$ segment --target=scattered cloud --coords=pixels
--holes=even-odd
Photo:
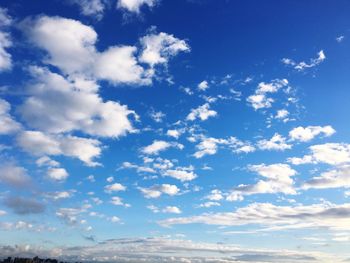
[[[318,52],[317,57],[318,58],[311,59],[309,63],[302,61],[298,63],[291,59],[287,58],[283,58],[282,61],[283,64],[291,66],[298,71],[303,71],[307,69],[312,68],[319,65],[319,64],[323,62],[326,58],[325,54],[323,50],[322,50]]]

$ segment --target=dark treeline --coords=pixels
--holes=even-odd
[[[65,262],[59,261],[55,259],[48,258],[46,259],[42,259],[38,257],[30,258],[23,258],[17,257],[11,258],[13,257],[8,257],[8,258],[1,260],[0,258],[0,263],[67,263],[69,262]],[[79,262],[74,262],[77,263],[81,263]]]

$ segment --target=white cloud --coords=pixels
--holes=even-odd
[[[328,171],[323,173],[319,176],[314,177],[307,181],[303,183],[302,188],[305,189],[312,189],[310,188],[318,189],[339,188],[350,188],[350,166],[347,165],[342,167]]]
[[[198,216],[171,218],[160,221],[159,223],[164,226],[168,226],[182,224],[193,224],[198,223],[211,225],[232,226],[257,225],[261,227],[266,227],[267,225],[266,231],[275,231],[283,229],[323,228],[327,228],[333,230],[350,230],[350,223],[348,219],[350,212],[350,204],[332,204],[328,203],[309,205],[283,206],[278,206],[268,203],[254,203],[244,207],[239,208],[233,212],[206,213]]]
[[[32,183],[31,177],[27,175],[27,170],[22,167],[20,167],[10,163],[6,164],[4,164],[0,165],[0,183],[16,188],[23,189],[28,189]]]
[[[217,116],[217,112],[213,110],[210,109],[210,105],[208,102],[197,108],[193,109],[191,109],[191,112],[187,115],[186,120],[193,121],[197,119],[199,119],[202,121],[204,121],[211,117],[213,117]]]
[[[153,143],[141,149],[141,151],[143,154],[152,155],[156,155],[160,153],[158,152],[164,151],[171,147],[177,148],[181,150],[182,150],[184,146],[181,144],[174,142],[169,142],[158,140],[154,140]]]
[[[222,192],[220,190],[216,189],[215,189],[211,191],[210,194],[205,197],[207,199],[213,201],[219,201],[223,199],[224,198]]]
[[[138,51],[136,46],[117,45],[108,47],[105,51],[99,52],[96,48],[97,34],[91,26],[84,25],[80,21],[58,17],[42,16],[34,20],[26,20],[22,25],[23,30],[34,44],[45,50],[49,54],[43,62],[55,66],[70,76],[73,80],[80,77],[90,80],[106,80],[115,85],[119,84],[150,85],[155,74],[154,65],[159,64],[167,64],[170,58],[176,55],[181,51],[189,51],[189,47],[185,41],[176,38],[172,35],[162,32],[158,34],[154,33],[147,35],[140,39],[142,50]],[[149,64],[150,68],[145,68],[137,62]],[[141,54],[139,58],[134,55],[140,52]]]
[[[108,183],[112,183],[114,181],[114,177],[111,176],[106,179],[106,180]]]
[[[36,160],[36,165],[38,165],[40,167],[46,166],[51,167],[57,167],[61,164],[60,163],[56,161],[51,159],[51,158],[47,156],[43,156]]]
[[[102,18],[106,7],[105,2],[104,0],[70,0],[71,2],[72,3],[78,5],[82,14],[86,16],[90,16],[94,17],[99,20],[100,19]]]
[[[162,194],[166,194],[172,196],[173,196],[179,193],[180,189],[175,185],[165,184],[161,184],[163,185],[155,185],[149,188],[145,188],[141,187],[138,188],[144,196],[146,198],[159,198]]]
[[[115,184],[107,185],[105,187],[105,191],[108,193],[123,191],[127,190],[126,189],[126,187],[119,183],[113,183]]]
[[[320,163],[325,163],[331,165],[340,165],[350,163],[350,144],[340,143],[325,143],[327,144],[314,145],[309,147],[310,151],[310,155],[305,155],[301,158],[297,157],[288,158],[287,161],[295,165],[305,164],[309,164],[311,163],[315,164]]]
[[[204,91],[209,88],[209,85],[207,81],[205,80],[203,81],[198,84],[198,88],[200,91]]]
[[[282,137],[280,134],[276,133],[275,133],[273,137],[269,140],[264,139],[259,141],[258,141],[257,145],[259,149],[264,150],[274,150],[283,151],[287,149],[291,149],[292,147],[292,145],[286,143],[286,138]]]
[[[278,163],[278,164],[265,165],[265,164],[256,165],[252,165],[247,168],[252,171],[257,173],[265,179],[259,180],[256,184],[248,185],[240,185],[232,190],[227,197],[227,201],[232,201],[243,200],[245,195],[262,194],[266,194],[281,193],[289,195],[292,194],[292,195],[296,194],[294,187],[294,181],[291,177],[298,173],[286,164],[282,164]]]
[[[7,214],[6,211],[2,210],[0,210],[0,216],[3,216]]]
[[[97,58],[94,64],[95,70],[95,76],[100,79],[104,79],[116,85],[121,83],[132,84],[145,85],[149,85],[153,82],[150,77],[152,76],[152,71],[146,72],[138,63],[134,55],[137,50],[137,48],[133,46],[115,46],[117,47],[112,47],[100,54]]]
[[[180,137],[181,133],[179,130],[178,130],[172,129],[174,130],[168,130],[167,133],[168,136],[173,137],[177,139]]]
[[[323,62],[326,58],[325,54],[323,50],[322,50],[318,52],[317,57],[318,58],[311,59],[309,63],[302,61],[298,63],[291,59],[287,58],[283,58],[282,61],[285,65],[289,65],[293,67],[295,69],[299,71],[302,71],[306,69],[314,67],[318,65]]]
[[[65,169],[63,168],[49,168],[47,172],[47,176],[52,180],[57,181],[63,181],[67,179],[69,175]]]
[[[153,111],[155,110],[151,111],[149,115],[150,115],[150,116],[155,122],[160,123],[162,122],[166,115],[163,112],[159,111]]]
[[[164,171],[163,176],[167,176],[180,180],[181,182],[190,181],[191,181],[197,178],[197,174],[194,173],[194,168],[191,166],[187,167],[176,167],[176,169],[171,169]]]
[[[59,191],[55,192],[47,193],[44,195],[49,198],[51,198],[55,200],[66,199],[71,198],[72,196],[73,191]]]
[[[7,49],[13,45],[11,38],[8,32],[6,32],[8,25],[9,27],[12,23],[12,18],[8,15],[7,10],[1,7],[0,8],[0,72],[3,71],[10,70],[12,67],[12,57],[10,53],[8,53]]]
[[[170,58],[176,55],[180,52],[186,52],[190,51],[188,44],[183,40],[178,39],[172,35],[162,32],[158,34],[150,34],[141,38],[140,40],[143,50],[139,58],[140,62],[146,63],[153,67],[158,64],[167,64]]]
[[[204,203],[203,203],[198,206],[198,207],[203,208],[209,208],[215,206],[220,206],[221,204],[217,202],[209,201]]]
[[[2,99],[0,99],[0,135],[5,134],[10,134],[20,130],[21,126],[18,122],[14,120],[10,114],[10,110],[11,108],[10,104],[6,101]]]
[[[230,137],[227,139],[208,137],[204,137],[203,135],[200,142],[196,147],[197,151],[195,152],[193,156],[198,159],[203,157],[206,155],[213,155],[217,153],[219,146],[226,146],[236,153],[247,153],[255,151],[255,147],[251,146],[249,142],[245,142],[241,141],[234,137]]]
[[[339,43],[343,42],[343,41],[345,37],[345,36],[342,35],[338,37],[337,36],[336,41]]]
[[[333,135],[336,131],[329,125],[325,126],[312,126],[302,127],[300,126],[293,129],[289,132],[289,135],[292,140],[298,140],[296,141],[306,142],[311,140],[317,136],[321,134],[325,136],[326,137]]]
[[[161,211],[164,213],[169,213],[180,214],[182,213],[180,209],[178,207],[174,206],[167,206]]]
[[[275,93],[279,91],[281,88],[289,86],[288,85],[288,80],[286,79],[277,79],[275,80],[274,80],[270,83],[261,82],[258,86],[253,95],[251,95],[247,98],[247,102],[256,110],[264,108],[270,108],[275,99],[266,96],[270,93]]]
[[[26,99],[23,105],[19,106],[19,111],[23,118],[29,126],[40,130],[52,133],[59,133],[80,130],[86,134],[109,137],[117,137],[122,136],[133,130],[132,124],[128,118],[130,114],[136,115],[133,111],[128,110],[127,107],[116,102],[111,101],[103,102],[101,97],[93,92],[79,89],[74,83],[70,82],[60,75],[50,72],[47,68],[31,67],[30,72],[35,79],[36,83],[30,87],[28,91],[31,96]]]
[[[111,198],[110,203],[116,206],[119,206],[130,207],[130,204],[124,203],[122,199],[122,198],[115,196]]]
[[[61,135],[54,136],[52,135],[45,135],[44,133],[37,131],[22,131],[17,137],[17,142],[20,147],[25,151],[29,153],[37,156],[54,155],[63,155],[77,158],[84,162],[87,166],[95,166],[100,164],[96,162],[92,159],[99,157],[101,153],[100,142],[94,139],[89,139],[72,136],[67,136],[65,137]]]
[[[117,5],[118,8],[126,10],[133,13],[139,14],[142,6],[145,5],[151,8],[157,4],[159,0],[118,0]]]
[[[285,109],[280,109],[282,110],[278,110],[276,115],[275,118],[280,119],[285,119],[289,114],[289,112]]]

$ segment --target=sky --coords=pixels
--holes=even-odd
[[[350,126],[349,122],[350,74],[350,2],[346,0],[303,1],[253,0],[52,0],[1,0],[0,5],[0,256],[51,257],[69,261],[132,263],[147,262],[223,263],[234,262],[350,262]]]

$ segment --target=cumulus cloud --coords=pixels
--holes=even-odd
[[[286,87],[287,87],[289,83],[287,79],[277,79],[275,80],[274,80],[270,83],[261,82],[258,86],[253,95],[251,95],[247,98],[247,102],[256,110],[264,108],[268,108],[272,107],[272,103],[275,102],[273,98],[268,97],[268,94],[270,94],[278,92],[281,88]]]
[[[322,50],[318,52],[317,57],[318,58],[311,59],[309,63],[302,61],[298,63],[293,60],[288,58],[284,58],[282,59],[282,63],[285,63],[283,64],[291,66],[295,69],[299,71],[303,71],[309,68],[312,68],[318,65],[323,62],[326,58],[325,54],[323,50]]]
[[[205,197],[207,199],[213,201],[219,201],[223,199],[224,197],[222,193],[219,189],[215,189],[211,191],[210,194]]]
[[[25,151],[29,153],[37,156],[54,155],[63,155],[80,159],[82,161],[89,166],[95,166],[100,164],[96,162],[95,163],[94,158],[99,157],[101,153],[100,143],[98,140],[92,139],[82,138],[74,136],[52,135],[47,135],[41,132],[37,131],[22,131],[17,137],[17,142],[20,147]]]
[[[190,48],[186,42],[175,37],[173,35],[162,32],[158,34],[150,34],[143,37],[140,40],[143,50],[140,56],[139,61],[148,64],[152,67],[158,64],[167,64],[170,58],[176,55],[180,52],[189,52]]]
[[[117,196],[113,196],[110,201],[110,203],[116,206],[119,206],[130,207],[130,204],[124,203],[122,198],[121,198]]]
[[[209,85],[207,81],[205,80],[203,81],[198,84],[198,88],[200,91],[204,91],[209,88]]]
[[[201,139],[200,143],[196,145],[196,147],[197,151],[193,154],[194,157],[198,159],[203,157],[207,155],[212,155],[216,154],[219,148],[219,146],[225,146],[232,150],[233,152],[238,153],[247,153],[255,151],[255,148],[248,142],[244,142],[234,137],[230,137],[226,139],[209,137],[202,136]]]
[[[286,138],[285,138],[276,132],[270,140],[262,139],[264,140],[259,140],[257,144],[258,148],[262,150],[275,150],[282,151],[293,148],[292,147],[292,145],[286,143]]]
[[[160,0],[118,0],[117,5],[118,8],[134,13],[139,14],[140,12],[141,7],[145,5],[151,8],[157,4]]]
[[[108,193],[123,191],[127,190],[126,189],[126,187],[119,183],[115,183],[110,185],[105,186],[105,191]]]
[[[350,188],[350,165],[346,165],[323,173],[319,176],[314,177],[307,181],[303,183],[302,188],[307,190],[312,188],[315,189],[341,188]]]
[[[181,181],[181,182],[190,181],[191,181],[197,178],[198,177],[196,173],[194,173],[194,168],[191,166],[187,167],[177,167],[174,169],[169,169],[165,171],[164,171],[162,175],[165,176],[171,177]]]
[[[175,185],[165,184],[161,184],[163,185],[155,185],[149,188],[140,187],[138,188],[144,196],[146,198],[159,198],[162,194],[166,194],[172,196],[173,196],[179,193],[180,189]]]
[[[256,184],[248,185],[240,185],[232,190],[227,197],[227,201],[232,201],[243,200],[245,195],[262,194],[268,194],[281,193],[289,195],[291,194],[293,195],[297,193],[294,187],[294,181],[292,178],[297,172],[288,165],[279,163],[278,164],[264,165],[266,164],[254,165],[248,166],[249,170],[257,173],[265,179],[259,180]]]
[[[19,130],[20,130],[21,126],[18,122],[14,120],[12,116],[10,114],[11,105],[6,101],[2,99],[0,99],[0,135],[11,134]]]
[[[193,120],[199,119],[202,121],[204,121],[211,117],[213,117],[217,116],[217,112],[213,110],[210,109],[210,104],[208,103],[206,103],[194,109],[191,109],[191,112],[187,115],[186,120],[191,121],[195,121]]]
[[[174,206],[167,206],[163,209],[162,210],[163,213],[168,213],[181,214],[182,212],[178,207]]]
[[[108,137],[117,137],[125,135],[127,132],[131,132],[133,128],[128,116],[135,113],[131,111],[125,106],[113,101],[103,102],[102,98],[94,92],[84,89],[79,89],[75,83],[70,82],[60,75],[52,72],[45,68],[35,67],[31,67],[30,72],[37,83],[29,87],[29,91],[30,95],[19,108],[19,113],[29,126],[46,132],[55,133],[59,133],[79,130],[87,134]]]
[[[9,197],[4,200],[4,205],[9,208],[12,209],[14,213],[21,215],[34,214],[43,213],[45,209],[45,205],[42,203],[32,198],[16,197]]]
[[[47,174],[48,178],[52,180],[61,182],[67,179],[69,175],[67,171],[63,168],[49,168],[47,172]]]
[[[158,33],[151,33],[140,39],[141,46],[140,51],[141,55],[138,59],[135,54],[139,49],[135,46],[117,45],[108,47],[105,51],[99,52],[96,48],[97,34],[91,26],[87,26],[76,20],[59,17],[54,17],[42,16],[34,20],[28,20],[21,24],[25,32],[33,43],[47,52],[48,56],[44,59],[44,63],[54,65],[74,79],[81,76],[87,79],[107,80],[113,85],[122,84],[145,85],[150,85],[155,72],[153,65],[160,64],[166,65],[171,57],[175,56],[181,51],[189,51],[189,47],[186,42],[164,32]],[[139,62],[148,64],[151,68],[145,68],[139,64]],[[135,0],[126,3],[136,3]]]
[[[331,165],[340,165],[350,163],[350,145],[345,143],[325,143],[327,144],[322,144],[310,146],[310,154],[302,157],[294,157],[288,158],[288,162],[293,163],[291,164],[297,165],[313,163],[313,164],[320,163],[325,163]]]
[[[86,16],[90,16],[95,18],[98,20],[102,18],[106,7],[106,1],[104,0],[70,0],[70,3],[73,4],[78,5],[82,14]]]
[[[9,163],[10,164],[4,164],[0,165],[0,183],[4,184],[8,186],[20,189],[28,189],[28,188],[32,183],[31,177],[27,175],[27,170],[22,167],[17,166]]]
[[[292,140],[300,141],[302,142],[306,142],[311,140],[317,136],[321,134],[326,137],[333,135],[336,131],[329,125],[326,126],[312,126],[302,127],[300,126],[293,129],[289,132],[289,135]]]
[[[8,14],[7,9],[0,7],[0,72],[8,70],[12,68],[12,57],[10,53],[9,53],[7,49],[11,47],[13,44],[10,36],[8,32],[7,31],[8,27],[12,24],[12,19]]]
[[[171,147],[177,148],[181,150],[182,149],[185,147],[181,144],[174,142],[169,142],[158,140],[154,140],[153,143],[141,149],[141,151],[143,154],[152,155],[156,155],[160,153],[158,152],[164,151]]]

